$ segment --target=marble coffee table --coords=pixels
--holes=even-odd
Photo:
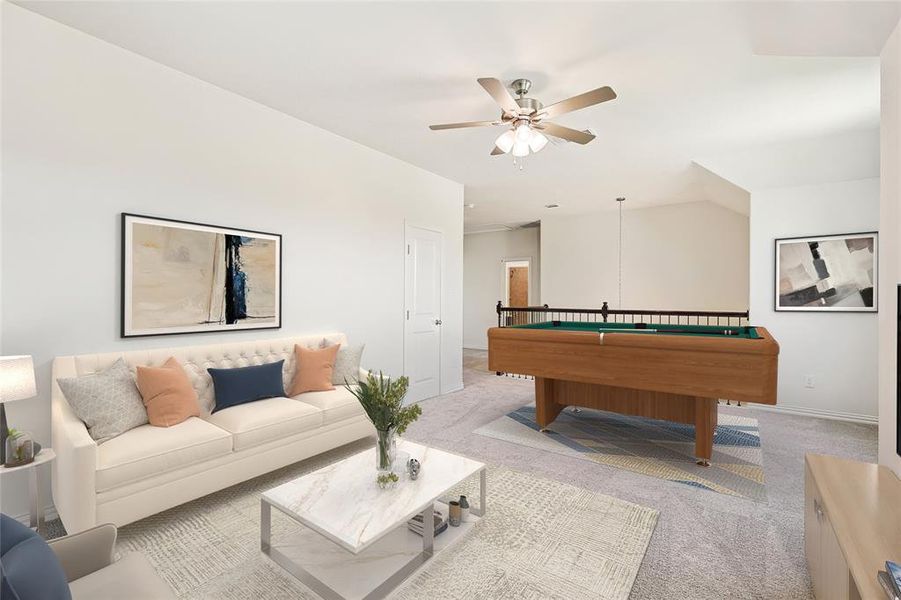
[[[375,448],[367,450],[267,491],[261,495],[261,550],[278,564],[326,600],[383,598],[438,552],[464,535],[486,511],[486,464],[457,455],[403,440],[398,445],[398,453],[405,452],[422,463],[422,470],[417,481],[410,480],[405,473],[398,473],[400,480],[394,489],[380,489],[375,482]],[[436,503],[453,487],[476,474],[480,475],[479,507],[472,506],[469,519],[458,527],[450,527],[436,538],[429,526],[421,537],[407,528],[407,520],[422,513],[425,523],[430,523]],[[285,535],[283,540],[272,541],[272,507],[303,526],[299,532]]]

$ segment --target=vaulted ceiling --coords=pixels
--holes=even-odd
[[[818,146],[817,140],[863,136],[872,147],[879,120],[878,52],[901,15],[900,2],[600,2],[145,2],[21,1],[17,4],[159,62],[466,185],[467,227],[540,219],[550,202],[571,213],[615,207],[614,197],[627,196],[632,207],[708,199],[729,205],[734,181],[718,181],[736,170],[735,163],[772,155],[768,149],[796,143]],[[554,144],[526,160],[523,170],[514,168],[509,156],[489,157],[498,128],[433,132],[430,123],[497,118],[498,108],[475,80],[483,76],[533,79],[532,95],[546,104],[607,84],[617,90],[618,99],[558,118],[559,123],[598,134],[590,145]],[[874,168],[870,162],[853,167],[863,177]]]

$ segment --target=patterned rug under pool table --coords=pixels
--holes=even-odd
[[[758,422],[755,418],[721,412],[719,414],[710,467],[701,467],[694,463],[694,426],[587,409],[576,413],[567,408],[552,424],[550,432],[541,433],[536,422],[534,406],[524,406],[476,430],[476,434],[595,462],[716,492],[762,501],[766,498]]]

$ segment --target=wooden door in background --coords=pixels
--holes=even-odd
[[[524,307],[528,306],[529,269],[526,265],[522,267],[511,267],[508,269],[509,275],[509,307]]]

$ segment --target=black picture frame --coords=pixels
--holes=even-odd
[[[247,229],[133,213],[122,212],[120,222],[120,336],[124,338],[149,337],[206,333],[219,333],[231,331],[265,330],[280,329],[282,325],[282,315],[283,249],[281,234]],[[277,264],[275,268],[276,282],[274,324],[267,323],[245,323],[229,324],[211,323],[179,327],[175,330],[148,331],[143,329],[137,330],[130,324],[129,314],[133,290],[127,289],[132,280],[130,273],[129,227],[136,223],[147,223],[163,225],[176,225],[184,229],[194,227],[205,230],[232,236],[255,237],[264,237],[275,241],[277,248],[276,254]]]
[[[773,307],[776,312],[812,313],[852,313],[871,314],[878,313],[878,264],[879,254],[878,231],[865,231],[834,234],[815,235],[780,238],[774,239],[774,270]],[[872,291],[872,298],[873,306],[856,308],[845,307],[807,306],[780,306],[779,284],[780,280],[780,245],[786,243],[797,243],[803,241],[828,241],[861,237],[873,237],[873,267],[874,279]]]

